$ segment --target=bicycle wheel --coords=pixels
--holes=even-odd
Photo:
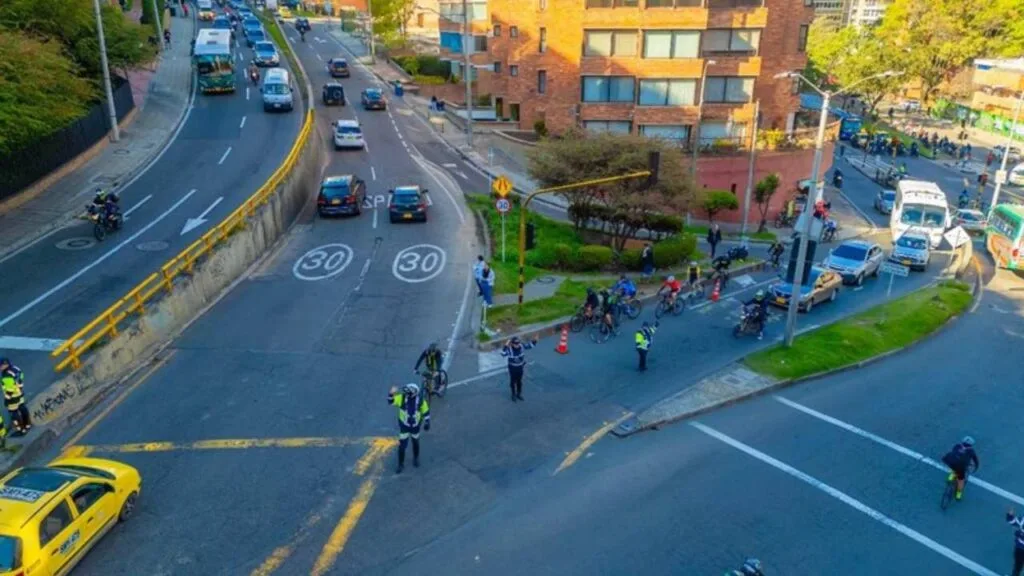
[[[625,305],[625,313],[628,318],[632,319],[636,319],[641,314],[642,310],[642,303],[638,300],[634,300]]]
[[[434,394],[438,397],[444,397],[448,384],[448,373],[444,370],[440,370],[435,377]]]
[[[680,316],[685,309],[685,301],[681,298],[677,298],[674,302],[672,306],[672,314],[675,316]]]
[[[599,324],[591,327],[590,334],[591,339],[596,343],[605,343],[610,336],[610,331],[605,323]]]
[[[570,329],[573,333],[577,333],[581,331],[585,326],[587,322],[586,318],[582,312],[577,312],[573,317],[570,322]]]
[[[106,235],[106,230],[104,226],[100,223],[96,223],[93,230],[95,238],[99,241],[103,241]]]
[[[667,301],[663,299],[657,304],[655,311],[655,317],[659,319],[668,311],[668,305]]]
[[[956,479],[952,480],[947,480],[946,485],[940,503],[940,508],[945,511],[954,498],[956,487]]]

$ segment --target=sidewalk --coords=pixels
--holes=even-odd
[[[144,69],[133,71],[129,74],[136,106],[132,120],[122,125],[119,142],[98,145],[94,156],[75,169],[47,187],[38,184],[0,204],[0,260],[61,227],[81,213],[96,187],[108,187],[117,182],[124,188],[161,154],[167,144],[177,132],[185,117],[191,101],[193,76],[190,57],[190,42],[196,31],[194,13],[190,11],[190,17],[170,18],[172,45],[157,59],[155,71]]]

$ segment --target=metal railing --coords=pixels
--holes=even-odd
[[[144,314],[146,305],[160,294],[173,292],[175,280],[181,276],[191,274],[196,262],[230,237],[233,232],[244,227],[248,217],[254,216],[258,207],[266,204],[293,168],[313,129],[314,115],[311,108],[307,113],[304,123],[294,144],[283,162],[260,188],[227,217],[141,282],[125,295],[73,335],[50,354],[53,359],[60,358],[54,370],[60,371],[70,365],[74,369],[80,368],[82,355],[94,347],[106,337],[118,337],[119,326],[136,314]]]

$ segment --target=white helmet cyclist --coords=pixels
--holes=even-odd
[[[674,275],[670,275],[667,279],[668,282],[673,282],[676,280]]]
[[[420,390],[418,385],[414,383],[410,383],[405,385],[403,389],[404,393],[408,395],[418,395]]]

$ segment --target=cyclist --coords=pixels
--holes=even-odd
[[[700,288],[701,280],[701,269],[696,261],[691,261],[687,270],[689,288],[694,291],[696,291]]]
[[[601,302],[596,292],[593,287],[588,287],[584,308],[585,316],[588,320],[591,319],[594,310],[600,306]]]
[[[603,321],[612,333],[617,333],[617,328],[614,320],[613,313],[619,300],[607,289],[605,289],[600,292],[600,301],[602,317]]]
[[[1006,517],[1007,523],[1014,527],[1014,565],[1010,576],[1020,576],[1024,567],[1024,517],[1020,517],[1016,516],[1014,509],[1010,508],[1007,512]]]
[[[622,274],[617,282],[613,287],[612,292],[623,298],[630,299],[635,298],[637,292],[637,288],[633,281],[624,274]]]
[[[724,576],[764,576],[764,575],[761,569],[761,562],[755,558],[749,558],[745,560],[743,565],[737,570],[731,570]]]
[[[425,363],[427,371],[430,373],[432,380],[440,371],[443,363],[444,355],[440,350],[436,342],[431,342],[427,348],[422,352],[417,361],[414,368],[414,373],[419,374],[419,368],[421,364]]]
[[[758,290],[752,299],[744,303],[745,307],[755,307],[753,311],[756,313],[755,321],[758,323],[758,340],[763,339],[763,334],[764,328],[767,318],[767,311],[768,301],[764,290]]]
[[[965,436],[960,442],[954,445],[950,452],[943,456],[942,461],[952,470],[947,480],[952,481],[955,475],[957,482],[957,488],[955,496],[956,500],[961,500],[964,487],[968,464],[973,463],[975,472],[979,467],[979,460],[974,448],[974,439],[970,436]]]
[[[659,295],[667,289],[668,291],[668,300],[669,308],[675,307],[674,306],[676,299],[682,288],[681,283],[676,279],[674,275],[669,275],[657,293]]]
[[[714,280],[721,280],[721,284],[720,289],[724,289],[728,281],[728,270],[732,260],[727,256],[719,256],[712,261],[713,273],[711,279]]]
[[[785,245],[780,241],[775,241],[769,249],[769,254],[770,260],[775,267],[780,267],[780,260],[785,251]]]

